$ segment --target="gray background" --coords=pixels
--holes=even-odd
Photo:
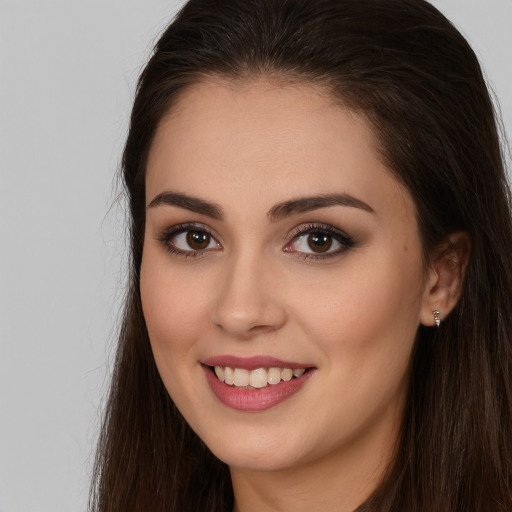
[[[0,0],[0,318],[1,332],[0,373],[0,512],[69,512],[85,510],[102,397],[106,389],[115,336],[117,312],[124,286],[124,225],[122,208],[115,205],[116,185],[114,177],[127,129],[127,122],[136,79],[156,37],[182,2],[158,0]],[[435,0],[435,4],[463,31],[475,48],[498,98],[509,135],[512,131],[512,31],[512,0]]]

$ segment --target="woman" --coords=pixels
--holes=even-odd
[[[435,8],[420,0],[257,0],[249,2],[190,0],[160,39],[139,83],[122,165],[131,214],[131,278],[111,393],[98,453],[93,511],[311,510],[362,511],[503,511],[512,509],[512,262],[510,200],[492,106],[476,57],[460,34]]]

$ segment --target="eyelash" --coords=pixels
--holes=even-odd
[[[288,233],[287,238],[291,239],[285,248],[285,252],[295,252],[297,257],[304,261],[317,261],[337,257],[355,246],[355,242],[351,236],[341,230],[330,225],[318,223],[310,223],[312,224],[302,225],[295,228]],[[318,234],[327,234],[340,244],[340,248],[334,251],[318,254],[295,251],[286,251],[286,248],[289,247],[302,236],[306,236],[313,233]]]
[[[189,250],[182,250],[172,245],[171,240],[178,235],[190,231],[204,232],[209,235],[212,239],[216,241],[216,238],[211,234],[209,229],[205,225],[193,223],[188,223],[184,224],[180,224],[163,231],[158,238],[158,239],[170,254],[187,258],[194,258],[203,257],[213,249],[196,250],[191,249]],[[217,243],[220,248],[220,244],[217,241]]]
[[[326,224],[312,223],[311,224],[303,225],[296,227],[287,234],[286,238],[290,240],[284,248],[284,252],[295,253],[295,256],[304,261],[317,261],[335,257],[340,255],[355,246],[353,238],[346,233],[332,226]],[[157,238],[164,246],[170,254],[187,258],[196,258],[205,256],[213,249],[195,250],[182,250],[171,244],[172,239],[178,235],[190,231],[204,232],[208,235],[217,243],[217,247],[221,249],[221,245],[211,233],[208,227],[201,224],[187,223],[177,225],[163,231]],[[340,244],[340,248],[334,251],[316,254],[290,250],[287,250],[293,243],[303,237],[313,233],[329,235],[334,240]]]

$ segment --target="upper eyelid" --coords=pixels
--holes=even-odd
[[[283,241],[296,236],[316,231],[325,231],[331,234],[336,234],[347,239],[352,239],[352,237],[345,231],[330,224],[319,222],[307,222],[294,227],[287,231],[283,238]],[[159,231],[159,238],[181,232],[195,229],[202,230],[214,237],[217,241],[221,238],[217,231],[206,224],[199,222],[184,222],[164,228]]]
[[[337,235],[341,238],[348,240],[352,240],[352,237],[347,233],[339,228],[336,227],[329,224],[311,222],[313,223],[308,223],[297,226],[287,232],[285,239],[292,239],[298,236],[306,234],[317,231],[319,232],[323,231],[327,233],[333,235]]]
[[[214,229],[205,224],[196,222],[189,223],[182,223],[175,225],[159,230],[158,234],[158,238],[170,237],[179,233],[193,230],[204,231],[214,238],[218,243],[221,243],[219,239],[220,237]]]

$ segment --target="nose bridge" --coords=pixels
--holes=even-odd
[[[267,259],[259,252],[244,248],[233,253],[226,263],[221,280],[215,308],[213,322],[234,337],[242,339],[249,338],[259,333],[272,331],[280,328],[286,322],[286,310],[280,300],[277,292],[278,280],[271,261]]]

